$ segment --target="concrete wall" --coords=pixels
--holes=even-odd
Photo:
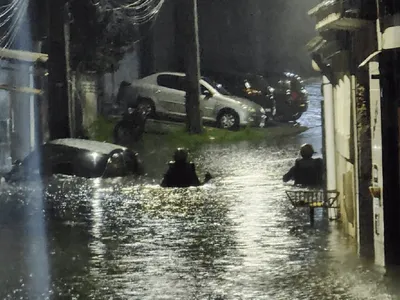
[[[12,149],[12,154],[13,160],[22,159],[35,147],[35,137],[37,133],[35,130],[35,124],[37,116],[35,114],[34,102],[38,100],[36,97],[27,93],[15,92],[10,92],[11,110],[11,127]],[[31,77],[31,72],[29,64],[16,64],[12,66],[16,71],[8,71],[9,81],[9,85],[17,87],[33,87],[33,77]]]
[[[132,52],[127,53],[124,58],[120,61],[118,70],[114,74],[108,73],[103,76],[102,83],[102,98],[104,103],[113,103],[117,95],[119,84],[123,81],[131,82],[139,77],[139,59],[137,50]]]
[[[348,57],[348,53],[344,53],[335,57],[333,64],[337,69],[336,75],[338,79],[337,83],[334,87],[333,95],[334,101],[335,127],[336,172],[337,189],[340,193],[339,197],[341,221],[345,232],[356,239],[357,235],[357,208],[356,179],[358,175],[354,155],[354,149],[355,145],[353,137],[356,118],[353,114],[354,112],[352,107],[355,100],[353,94],[354,84],[349,73],[345,72],[338,72],[343,70],[342,66],[346,64]]]
[[[81,116],[78,117],[84,128],[88,128],[96,119],[99,113],[99,97],[98,76],[95,74],[79,74],[78,76],[74,76],[76,90],[74,94],[77,96],[77,106],[80,110]],[[79,129],[81,124],[77,124]]]
[[[5,172],[10,170],[12,161],[11,156],[11,145],[10,134],[11,118],[10,111],[11,107],[10,94],[9,92],[4,90],[0,90],[0,172]],[[4,83],[8,82],[8,73],[3,71],[4,72],[0,72],[0,82]]]

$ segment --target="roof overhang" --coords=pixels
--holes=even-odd
[[[29,87],[22,87],[12,86],[5,84],[0,84],[0,90],[5,90],[11,92],[15,92],[27,94],[37,95],[41,95],[43,94],[43,90]]]
[[[330,6],[336,4],[337,1],[335,0],[326,0],[324,1],[323,1],[308,11],[308,15],[311,16],[312,16],[319,12],[320,10],[325,9]]]
[[[0,59],[15,60],[22,61],[20,62],[31,63],[40,62],[44,63],[48,61],[48,55],[44,53],[31,52],[27,51],[15,50],[4,48],[0,48]]]
[[[327,40],[325,39],[321,36],[317,36],[307,43],[306,48],[308,52],[318,54],[324,62],[328,63],[329,59],[330,59],[337,54],[341,52],[346,50],[347,49],[343,49],[342,45],[336,40]]]
[[[400,25],[396,26],[394,26],[386,28],[383,33],[382,36],[382,48],[386,50],[391,49],[395,49],[400,48]]]
[[[369,24],[371,21],[356,18],[344,17],[343,17],[342,13],[332,13],[317,23],[315,27],[317,31],[322,31],[331,29],[336,30],[346,30],[350,31],[354,30],[358,30],[363,27]]]
[[[374,60],[376,56],[378,56],[381,52],[381,50],[377,50],[379,51],[376,51],[367,57],[359,66],[359,68],[361,68],[368,64],[370,61]]]

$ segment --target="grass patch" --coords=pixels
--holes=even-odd
[[[113,130],[116,123],[116,121],[112,120],[110,120],[102,116],[100,116],[89,126],[88,131],[89,138],[95,140],[105,142],[113,143]]]
[[[247,127],[238,131],[232,131],[210,127],[204,127],[204,133],[196,135],[187,133],[184,126],[178,126],[174,128],[170,128],[163,134],[151,133],[147,133],[144,135],[144,139],[156,137],[161,138],[164,142],[173,146],[181,146],[189,148],[196,148],[204,144],[217,143],[234,143],[244,141],[262,141],[279,138],[285,136],[298,134],[308,129],[305,127],[299,126],[295,127],[286,125],[266,128],[255,128]],[[117,121],[107,119],[101,116],[89,127],[88,132],[90,139],[113,143],[113,129]],[[155,125],[149,123],[148,128]],[[169,127],[165,124],[160,127]]]
[[[305,127],[299,127],[281,126],[283,127],[259,128],[253,128],[247,127],[238,131],[232,131],[209,127],[204,127],[204,133],[197,135],[189,134],[183,129],[179,129],[167,134],[166,137],[167,141],[175,145],[179,145],[190,148],[195,148],[204,144],[217,143],[234,143],[244,141],[262,141],[280,137],[299,133],[308,129]]]

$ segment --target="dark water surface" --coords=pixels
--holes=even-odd
[[[283,193],[290,187],[281,183],[281,176],[290,167],[301,143],[312,142],[318,152],[321,148],[320,105],[320,83],[308,84],[311,102],[309,110],[299,122],[313,128],[299,136],[272,142],[249,143],[245,142],[234,145],[209,145],[192,155],[201,177],[207,170],[217,177],[209,184],[200,188],[178,189],[162,189],[157,184],[173,149],[161,154],[159,149],[147,149],[148,153],[142,155],[150,174],[141,182],[134,182],[129,178],[113,180],[91,180],[56,178],[46,186],[44,200],[39,184],[23,187],[2,187],[0,208],[0,299],[46,299],[46,295],[51,299],[400,299],[400,293],[392,278],[386,276],[372,265],[357,258],[354,243],[341,234],[335,223],[328,223],[321,212],[317,213],[315,228],[309,226],[307,211],[293,209]]]

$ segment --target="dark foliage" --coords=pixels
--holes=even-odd
[[[92,0],[74,0],[70,2],[71,24],[70,28],[71,36],[71,66],[73,70],[84,71],[94,71],[102,73],[118,69],[118,63],[123,57],[125,53],[133,47],[134,43],[138,38],[138,28],[133,23],[128,16],[102,11],[96,8]]]

